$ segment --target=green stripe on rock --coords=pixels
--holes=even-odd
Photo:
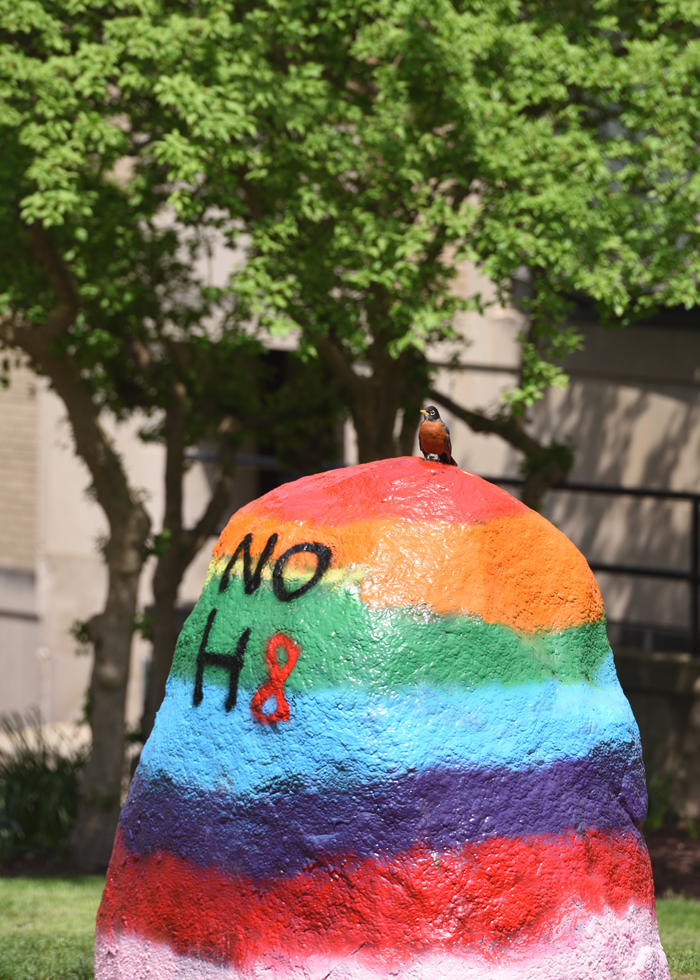
[[[267,676],[264,654],[268,639],[276,632],[288,633],[299,645],[302,653],[284,685],[287,690],[305,692],[332,687],[353,687],[385,694],[400,687],[424,684],[467,688],[494,682],[511,685],[553,678],[563,683],[590,682],[609,649],[604,620],[558,632],[521,633],[497,624],[487,624],[477,617],[439,616],[427,610],[374,608],[360,599],[358,587],[347,580],[320,585],[292,602],[280,602],[273,593],[268,578],[252,595],[246,596],[239,576],[232,578],[224,595],[218,592],[219,576],[211,578],[179,638],[173,666],[173,675],[194,678],[198,651],[210,610],[218,609],[207,645],[208,652],[233,655],[243,630],[252,629],[238,683],[246,689],[257,689]],[[206,666],[203,682],[227,687],[230,674],[222,667]]]

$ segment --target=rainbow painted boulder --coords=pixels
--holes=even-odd
[[[640,831],[646,800],[637,727],[616,679],[599,591],[584,558],[558,530],[505,492],[459,469],[405,457],[317,475],[283,486],[236,512],[217,545],[202,595],[180,638],[166,696],[125,803],[98,920],[97,980],[229,980],[349,980],[392,977],[402,980],[661,980],[669,975],[657,933],[649,859]]]

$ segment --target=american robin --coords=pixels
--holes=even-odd
[[[457,465],[451,454],[451,442],[449,430],[440,417],[438,410],[433,406],[428,406],[427,409],[420,410],[424,417],[419,428],[419,447],[426,460],[431,455],[437,455],[441,463],[452,465]]]

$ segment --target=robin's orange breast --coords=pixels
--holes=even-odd
[[[422,421],[419,431],[419,439],[422,450],[427,453],[439,455],[445,451],[445,440],[446,436],[445,429],[441,421]]]

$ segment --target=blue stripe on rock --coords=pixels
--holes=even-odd
[[[312,790],[383,782],[395,775],[428,768],[536,768],[569,758],[582,758],[601,746],[626,750],[634,760],[640,758],[639,735],[633,715],[616,679],[611,659],[597,686],[550,681],[505,688],[496,684],[467,690],[426,687],[380,695],[340,689],[301,694],[289,693],[290,721],[268,726],[255,722],[250,711],[251,692],[239,688],[236,706],[229,713],[224,710],[225,691],[205,684],[203,702],[194,708],[191,682],[170,678],[167,696],[141,758],[139,772],[150,781],[164,777],[199,792],[221,791],[238,796],[273,791],[277,784],[291,781]]]

